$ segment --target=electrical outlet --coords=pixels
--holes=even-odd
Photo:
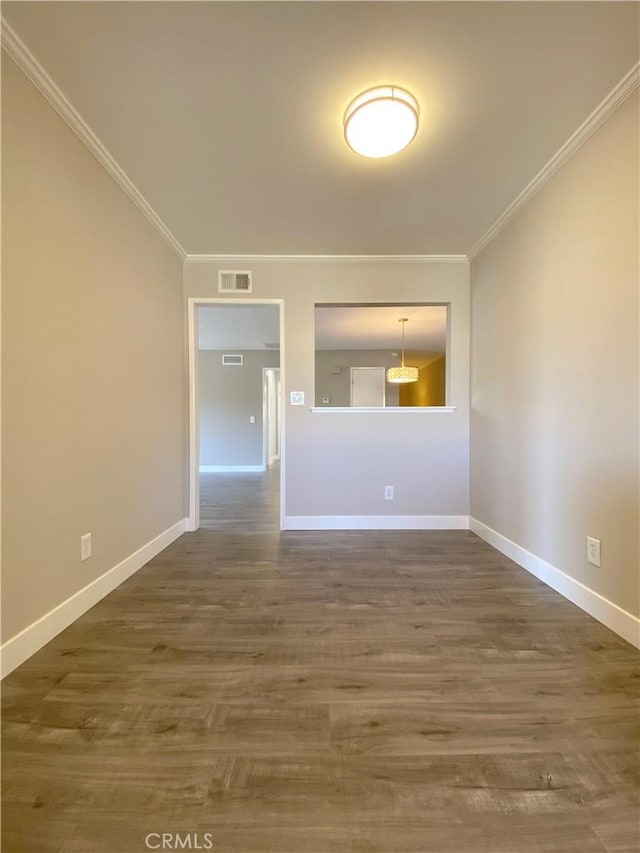
[[[92,533],[88,533],[80,536],[80,560],[84,561],[91,557],[92,553]]]
[[[394,500],[394,486],[390,485],[385,485],[384,490],[384,500]]]
[[[251,424],[255,424],[256,420],[256,417],[252,415],[252,416],[249,417],[249,420]]]
[[[587,562],[599,568],[601,564],[601,544],[600,540],[591,537],[587,537]]]

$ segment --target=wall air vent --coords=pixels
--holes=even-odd
[[[252,271],[218,270],[218,293],[252,293]]]
[[[243,366],[243,354],[222,354],[222,366]]]

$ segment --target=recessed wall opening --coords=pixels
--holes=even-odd
[[[281,378],[281,306],[271,301],[221,299],[189,304],[190,349],[191,445],[190,526],[214,529],[280,529],[280,468],[282,433]]]
[[[449,304],[315,304],[315,406],[323,408],[425,408],[444,407],[448,405],[448,364],[450,309]],[[400,367],[411,367],[413,371],[396,371]]]

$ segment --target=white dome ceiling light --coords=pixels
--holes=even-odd
[[[407,147],[417,134],[419,120],[419,108],[417,100],[407,91],[394,86],[383,86],[368,90],[353,100],[345,112],[344,121],[344,133],[347,144],[357,153],[370,158],[381,158],[393,155]]]

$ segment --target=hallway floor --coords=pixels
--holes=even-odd
[[[629,853],[640,850],[637,813],[638,655],[632,647],[470,533],[463,531],[278,532],[277,470],[264,475],[204,475],[201,530],[183,536],[6,679],[3,692],[3,853],[142,853],[150,849],[210,849],[219,853],[350,853]],[[190,847],[177,847],[175,832],[189,838]],[[159,847],[163,833],[174,847]]]

